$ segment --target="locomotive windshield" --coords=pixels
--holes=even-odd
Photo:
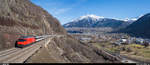
[[[27,41],[23,39],[19,39],[18,41],[22,41],[20,42]]]

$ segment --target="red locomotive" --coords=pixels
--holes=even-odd
[[[22,48],[28,46],[32,44],[36,41],[36,38],[33,36],[22,36],[24,37],[20,37],[16,43],[16,47],[18,47]]]

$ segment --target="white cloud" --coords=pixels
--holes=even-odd
[[[54,12],[55,15],[59,15],[64,13],[72,9],[70,8],[63,8],[61,9],[56,9]]]
[[[55,7],[56,8],[51,8],[50,11],[55,15],[59,15],[65,13],[69,11],[73,8],[80,5],[81,4],[87,1],[88,0],[80,0],[70,5],[65,8]],[[54,3],[46,3],[44,4],[48,7],[47,8],[50,6],[55,6],[59,5],[60,6],[65,6],[63,4],[65,3],[56,2],[52,2]]]
[[[74,7],[79,5],[82,4],[82,3],[88,1],[86,0],[79,0],[79,1],[71,5],[70,4],[68,8],[66,8],[56,9],[54,13],[54,14],[58,15],[64,13],[65,13],[70,10]]]

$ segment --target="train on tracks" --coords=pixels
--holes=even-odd
[[[35,43],[44,39],[46,38],[42,36],[22,36],[16,41],[15,46],[15,47],[22,48],[29,46]]]

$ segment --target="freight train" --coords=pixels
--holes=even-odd
[[[43,40],[45,37],[41,36],[21,36],[16,42],[15,47],[22,48],[29,46],[35,43],[36,42]]]

